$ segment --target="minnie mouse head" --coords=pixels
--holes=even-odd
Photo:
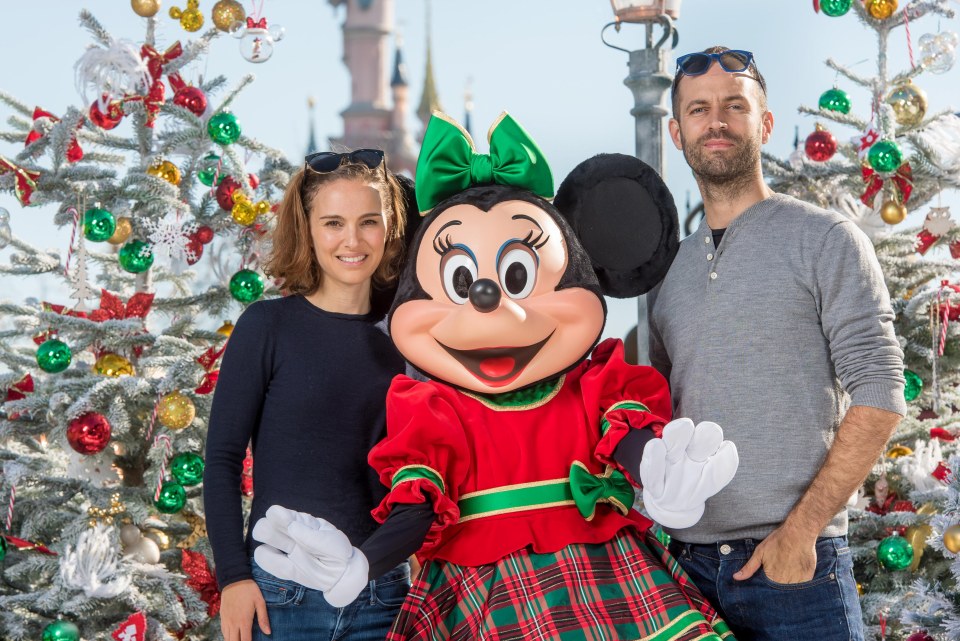
[[[553,203],[553,176],[539,148],[517,122],[504,112],[489,131],[490,155],[478,154],[468,133],[444,114],[435,113],[426,131],[417,168],[416,197],[424,219],[413,242],[390,315],[390,334],[403,356],[425,375],[471,392],[500,393],[521,389],[559,376],[581,362],[599,340],[607,311],[603,296],[632,297],[647,292],[664,276],[678,249],[677,213],[669,191],[653,169],[631,156],[604,154],[583,162],[564,180]]]

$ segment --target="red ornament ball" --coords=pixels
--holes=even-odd
[[[216,194],[216,198],[221,208],[227,211],[231,211],[234,204],[232,197],[234,191],[241,187],[240,183],[231,177],[226,175],[217,187]]]
[[[88,114],[91,121],[97,126],[103,129],[108,130],[112,129],[119,125],[124,115],[121,103],[117,101],[108,103],[106,113],[101,110],[99,106],[99,101],[94,101],[89,110]]]
[[[920,630],[915,632],[908,636],[906,641],[935,641],[933,637],[928,634],[925,630]]]
[[[818,125],[817,129],[808,136],[805,143],[805,152],[810,159],[817,162],[823,162],[828,160],[837,152],[837,142],[833,134]]]
[[[185,108],[198,117],[203,115],[207,108],[207,100],[203,91],[197,87],[189,86],[185,86],[176,91],[173,100],[174,104]]]
[[[252,190],[256,190],[260,183],[260,181],[257,175],[253,173],[248,173],[248,182]]]
[[[204,225],[199,227],[193,237],[203,244],[208,244],[213,240],[214,236],[214,232],[211,227]]]
[[[83,454],[94,454],[102,451],[110,441],[111,433],[111,426],[104,415],[93,412],[88,412],[70,421],[67,431],[67,438],[70,445],[77,452]]]
[[[198,262],[202,256],[204,244],[195,235],[188,241],[186,246],[187,254],[186,259],[188,264],[192,265]]]

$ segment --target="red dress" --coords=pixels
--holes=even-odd
[[[535,639],[549,629],[545,638],[576,638],[585,629],[617,639],[644,638],[680,628],[680,634],[653,638],[697,638],[716,638],[727,629],[664,550],[647,536],[651,522],[632,508],[632,491],[622,494],[624,470],[617,470],[611,454],[630,429],[653,429],[658,436],[671,413],[667,382],[652,368],[627,365],[620,340],[601,342],[589,359],[541,390],[486,397],[463,392],[436,381],[419,382],[402,375],[395,377],[387,398],[387,437],[370,451],[369,460],[391,491],[373,514],[381,523],[395,504],[431,502],[438,517],[418,555],[426,562],[389,639]],[[575,486],[588,484],[589,507]],[[620,477],[620,495],[611,489],[613,477]],[[594,598],[584,592],[584,580],[589,584]]]

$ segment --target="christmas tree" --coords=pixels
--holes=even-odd
[[[246,18],[238,1],[222,0],[214,9],[212,28],[187,44],[155,42],[155,18],[149,17],[143,43],[115,39],[86,11],[79,18],[96,43],[76,61],[77,83],[87,98],[57,115],[0,93],[0,98],[14,113],[2,140],[26,145],[14,158],[0,157],[0,190],[13,192],[23,207],[44,206],[55,213],[50,223],[72,229],[71,243],[59,254],[35,248],[12,233],[10,213],[0,209],[0,246],[15,250],[0,270],[6,279],[55,276],[65,280],[73,300],[0,302],[0,496],[6,508],[0,518],[0,639],[210,639],[220,637],[214,619],[220,600],[211,570],[200,496],[206,425],[220,357],[232,324],[220,322],[267,292],[257,262],[272,203],[276,203],[293,170],[278,152],[241,133],[240,122],[228,109],[234,97],[253,79],[249,75],[229,90],[223,76],[189,85],[179,72],[205,52],[213,38]],[[140,16],[158,12],[159,2],[132,2]],[[187,8],[180,19],[187,31],[197,31],[196,16]],[[245,159],[263,159],[258,176],[247,171]],[[253,489],[249,478],[242,479],[246,495]]]
[[[960,255],[960,230],[941,201],[941,193],[960,187],[960,119],[949,109],[931,110],[919,82],[924,73],[947,73],[956,62],[958,36],[948,30],[916,36],[925,19],[954,17],[947,0],[914,1],[899,9],[896,0],[815,0],[814,7],[829,19],[851,14],[877,35],[876,74],[867,78],[829,58],[825,63],[843,80],[820,95],[817,108],[802,106],[799,112],[816,116],[817,123],[803,145],[786,161],[765,154],[764,167],[774,189],[840,212],[854,220],[871,237],[884,272],[896,317],[895,328],[905,354],[908,412],[851,511],[850,536],[868,639],[960,639],[960,474],[957,438],[960,434],[960,286],[956,278]],[[907,41],[908,57],[895,74],[887,54],[891,40],[902,37]],[[869,113],[854,113],[845,86],[865,89],[870,96]],[[909,226],[908,213],[928,211],[921,228]],[[855,134],[849,142],[839,142],[830,129],[846,128]]]

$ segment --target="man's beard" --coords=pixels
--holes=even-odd
[[[698,139],[695,145],[682,144],[684,157],[698,180],[709,185],[719,187],[734,185],[749,180],[756,173],[760,155],[760,136],[739,137],[721,130],[707,134]],[[734,145],[718,155],[703,148],[708,141],[716,139],[726,140]]]

